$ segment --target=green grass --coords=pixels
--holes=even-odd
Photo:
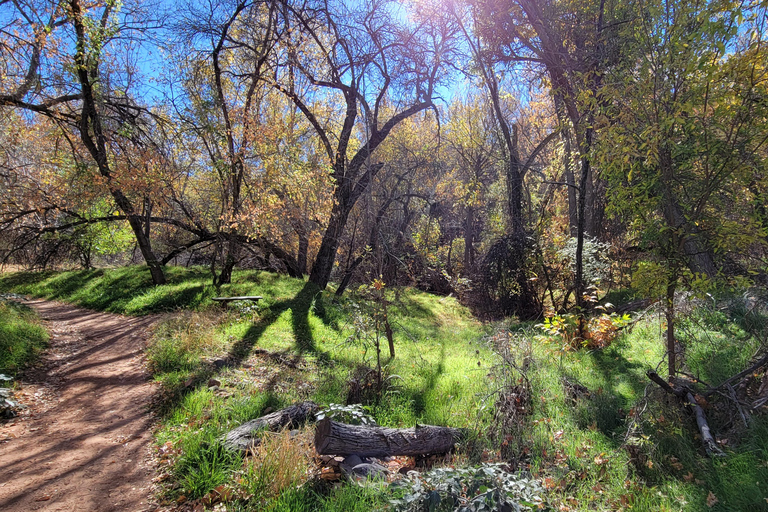
[[[383,360],[389,385],[378,395],[362,392],[379,424],[396,427],[431,424],[469,428],[471,435],[454,461],[499,460],[502,451],[544,483],[548,503],[556,510],[738,511],[768,510],[768,420],[756,414],[748,427],[734,428],[734,418],[708,410],[714,433],[730,432],[725,458],[710,459],[703,455],[693,418],[649,382],[644,373],[664,360],[663,324],[659,317],[650,316],[602,350],[559,352],[560,343],[545,343],[534,328],[521,324],[481,325],[456,300],[405,289],[388,293],[397,357]],[[172,311],[157,329],[148,354],[155,376],[164,390],[157,441],[166,450],[167,500],[204,498],[216,489],[228,489],[231,510],[380,510],[386,505],[386,494],[349,485],[332,489],[283,470],[265,455],[245,459],[221,449],[220,435],[242,422],[300,400],[311,399],[320,404],[345,403],[353,380],[375,365],[374,332],[357,330],[358,299],[338,300],[303,281],[263,272],[235,272],[233,284],[223,288],[220,294],[257,294],[265,297],[257,309],[237,303],[225,310],[213,304],[208,272],[197,269],[168,269],[169,285],[153,287],[141,267],[108,271],[0,276],[0,289],[67,300],[99,309],[132,314]],[[737,301],[727,308],[702,307],[679,320],[678,333],[686,351],[686,371],[714,385],[743,368],[756,350],[767,322],[754,310],[739,309]],[[495,344],[506,344],[520,363],[527,356],[531,401],[510,438],[493,421],[497,388],[521,384],[519,372],[511,366],[501,367],[488,338],[493,332]],[[276,446],[284,460],[304,460],[306,451],[289,452],[291,443]],[[206,386],[211,377],[222,382],[219,391]]]
[[[16,302],[0,300],[0,374],[16,376],[20,370],[33,361],[40,351],[47,345],[49,337],[44,328],[39,325],[37,316],[30,308]]]
[[[0,291],[12,292],[68,302],[96,310],[133,315],[142,315],[176,310],[181,308],[196,310],[212,306],[210,298],[219,295],[232,296],[255,290],[260,294],[269,296],[272,300],[293,295],[301,285],[300,281],[286,281],[272,273],[253,271],[242,271],[237,273],[231,284],[221,286],[219,290],[212,286],[210,272],[201,268],[166,267],[165,271],[168,284],[160,286],[153,285],[149,273],[143,265],[111,269],[79,270],[61,272],[20,272],[0,275]]]

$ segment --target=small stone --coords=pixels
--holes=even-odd
[[[353,467],[363,463],[363,461],[358,455],[354,454],[345,458],[344,463]]]
[[[221,382],[219,380],[211,378],[208,382],[208,387],[210,388],[215,387],[217,388],[221,386]]]
[[[359,465],[363,463],[363,460],[357,455],[352,454],[345,458],[343,462],[341,462],[339,466],[342,470],[347,475],[351,474],[354,467]]]
[[[379,464],[363,463],[352,468],[351,475],[355,477],[370,479],[378,479],[385,478],[389,472],[385,467]]]
[[[333,458],[333,456],[327,455],[323,455],[319,456],[319,458],[324,464],[328,464]]]

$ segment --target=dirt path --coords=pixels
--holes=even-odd
[[[144,366],[143,352],[152,318],[130,318],[80,309],[69,305],[38,300],[28,302],[45,320],[52,336],[51,344],[38,366],[28,371],[21,382],[20,401],[28,405],[20,417],[0,426],[0,511],[9,512],[40,510],[55,511],[146,511],[157,508],[151,498],[151,487],[154,470],[151,454],[152,417],[148,409],[154,390]]]

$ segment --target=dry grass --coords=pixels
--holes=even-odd
[[[172,337],[176,346],[185,352],[195,354],[203,357],[219,355],[226,344],[219,334],[219,328],[227,319],[227,313],[220,310],[209,309],[204,311],[181,310],[160,324],[156,337]]]
[[[267,502],[274,499],[285,491],[300,485],[310,478],[315,470],[313,462],[314,451],[312,442],[313,434],[313,428],[307,427],[301,430],[285,430],[281,432],[264,432],[261,437],[261,444],[254,449],[253,456],[245,459],[243,475],[241,481],[247,493],[256,501]]]

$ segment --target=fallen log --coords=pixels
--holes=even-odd
[[[356,455],[364,457],[408,456],[447,453],[452,450],[457,442],[465,437],[464,430],[456,428],[422,425],[406,429],[396,429],[381,427],[352,425],[336,422],[327,418],[317,423],[315,437],[315,448],[319,455]]]
[[[287,427],[298,427],[313,419],[318,407],[314,402],[305,401],[255,419],[247,422],[240,426],[228,432],[222,439],[224,446],[232,450],[247,452],[259,444],[260,440],[258,436],[259,432],[264,430],[275,431]]]
[[[694,413],[702,441],[706,452],[708,456],[722,456],[723,452],[719,449],[714,438],[711,433],[703,408],[698,403],[693,392],[685,387],[672,386],[661,378],[654,370],[647,370],[646,375],[668,393],[673,394],[686,402],[691,408]]]

